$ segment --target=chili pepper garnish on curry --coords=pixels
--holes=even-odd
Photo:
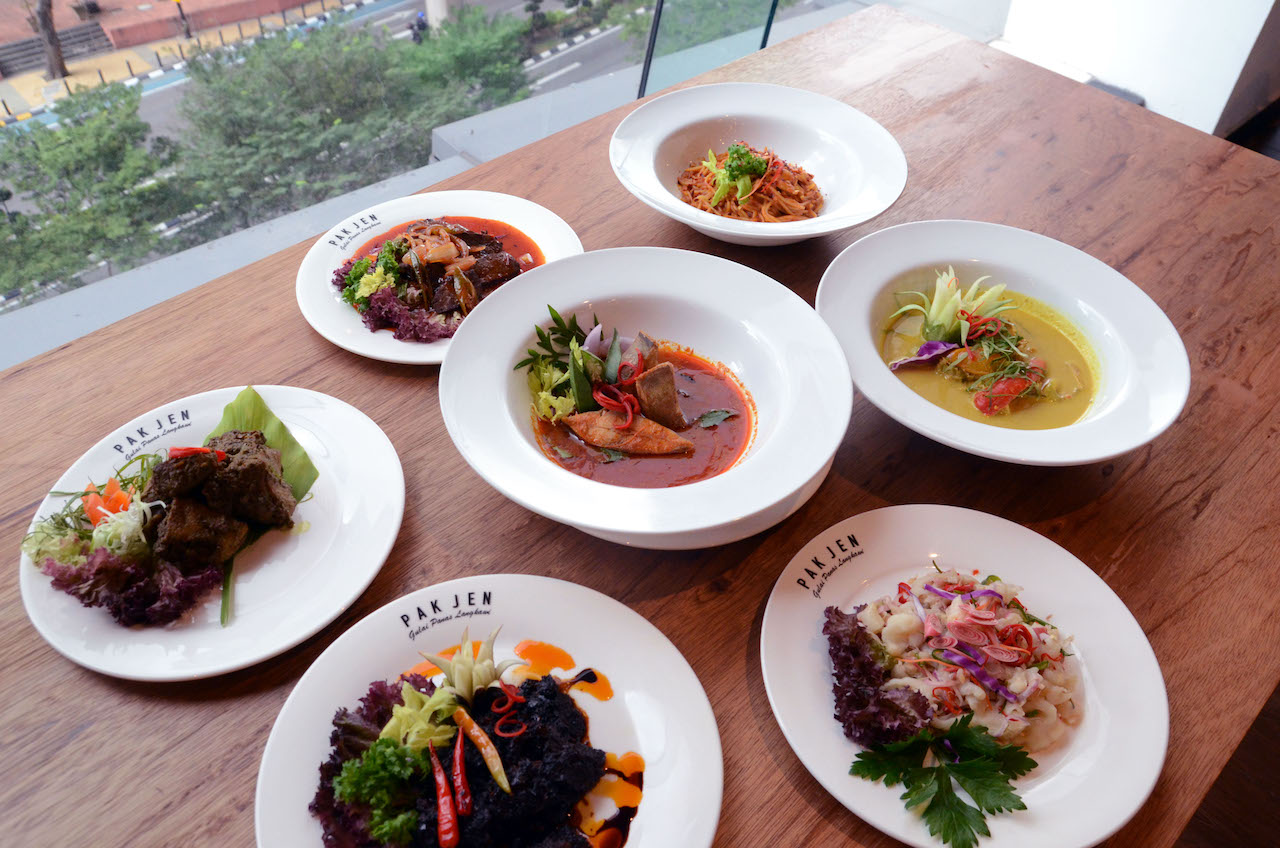
[[[330,758],[320,767],[320,783],[309,810],[323,824],[325,845],[462,848],[476,846],[595,848],[623,846],[642,796],[643,760],[631,752],[619,758],[591,746],[585,717],[568,692],[579,689],[601,700],[612,696],[609,687],[592,686],[604,677],[590,668],[562,681],[534,657],[542,646],[572,666],[572,658],[553,646],[524,641],[515,651],[522,660],[494,661],[495,630],[485,642],[471,642],[465,630],[460,643],[404,672],[395,682],[374,681],[356,709],[339,709],[334,716]],[[603,818],[594,814],[597,798],[609,799],[611,813]]]
[[[655,339],[642,330],[633,338],[621,336],[617,328],[607,332],[597,319],[585,330],[573,314],[567,320],[549,306],[552,322],[549,327],[535,326],[537,344],[514,369],[527,369],[534,433],[541,450],[554,463],[582,477],[616,485],[651,488],[681,485],[718,475],[743,458],[755,433],[755,410],[750,395],[727,368],[673,342]]]

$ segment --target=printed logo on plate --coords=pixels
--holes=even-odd
[[[127,460],[134,458],[147,446],[165,436],[183,429],[191,427],[190,412],[186,407],[171,413],[163,413],[151,423],[121,431],[112,447]]]
[[[343,224],[334,230],[332,235],[326,239],[326,243],[345,251],[358,237],[372,229],[383,226],[379,220],[377,214],[367,213]]]
[[[463,593],[456,593],[427,601],[424,605],[415,605],[412,611],[399,613],[399,617],[407,631],[408,637],[411,641],[435,627],[462,619],[479,616],[487,616],[492,614],[492,591],[470,591]]]
[[[796,577],[795,582],[803,589],[811,593],[814,598],[821,598],[822,592],[830,578],[841,568],[856,557],[863,555],[864,550],[852,533],[834,536],[824,544],[826,556],[821,554],[813,556],[809,562],[799,566],[804,575]]]

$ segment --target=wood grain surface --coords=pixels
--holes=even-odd
[[[1280,678],[1280,571],[1274,564],[1280,514],[1277,400],[1280,396],[1280,164],[937,28],[878,6],[708,73],[695,82],[750,80],[788,84],[840,98],[884,124],[901,143],[911,168],[905,192],[889,212],[846,233],[784,248],[744,248],[709,240],[635,202],[610,174],[607,139],[630,104],[439,184],[520,193],[565,217],[589,249],[635,244],[677,246],[725,256],[779,279],[812,303],[824,267],[851,241],[886,226],[919,219],[970,218],[1015,225],[1067,241],[1117,268],[1156,300],[1183,335],[1192,364],[1191,397],[1177,423],[1154,443],[1112,462],[1067,469],[1017,467],[971,457],[917,436],[860,399],[829,478],[808,504],[773,530],[719,549],[680,553],[640,552],[605,543],[532,514],[499,495],[469,470],[444,431],[436,398],[438,368],[379,364],[325,343],[304,321],[293,299],[294,274],[309,244],[301,244],[0,374],[3,408],[0,543],[15,563],[0,587],[0,735],[0,843],[17,846],[253,846],[253,793],[261,751],[278,710],[299,676],[330,642],[368,612],[412,589],[466,574],[520,571],[577,581],[628,603],[668,635],[697,671],[716,711],[725,751],[725,793],[717,846],[895,845],[838,804],[808,774],[783,740],[760,683],[759,634],[763,607],[778,572],[808,539],[848,515],[890,504],[940,501],[992,512],[1046,534],[1095,569],[1123,599],[1146,631],[1164,670],[1173,715],[1168,760],[1151,800],[1108,845],[1172,846]],[[196,392],[246,383],[296,385],[328,393],[362,409],[385,429],[403,459],[409,508],[393,553],[371,587],[343,616],[297,648],[242,672],[188,684],[138,684],[99,676],[66,661],[40,639],[22,610],[16,564],[20,539],[47,489],[79,455],[109,430],[155,406]]]

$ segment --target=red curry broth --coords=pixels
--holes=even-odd
[[[652,361],[645,363],[650,367],[665,361],[674,365],[682,412],[690,425],[679,434],[694,443],[694,451],[682,454],[651,456],[628,455],[623,459],[607,463],[605,453],[582,441],[564,424],[553,424],[535,415],[533,419],[535,437],[543,453],[556,464],[580,476],[604,483],[639,488],[662,488],[683,485],[716,476],[735,464],[749,447],[754,430],[755,407],[747,393],[726,369],[689,351],[661,346]],[[702,414],[715,409],[728,409],[739,413],[714,426],[703,428],[696,421]],[[558,448],[572,455],[566,458],[559,455]]]
[[[504,222],[492,219],[463,216],[441,216],[438,220],[464,227],[469,230],[494,236],[500,240],[504,250],[519,262],[521,273],[546,263],[545,256],[535,242],[520,230]],[[404,233],[408,227],[423,219],[415,219],[395,226],[366,242],[353,254],[353,258],[375,255],[384,243]],[[527,255],[530,261],[524,261]]]

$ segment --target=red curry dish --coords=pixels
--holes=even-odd
[[[615,328],[609,337],[598,323],[585,332],[574,315],[566,322],[553,308],[551,328],[537,327],[538,345],[515,368],[526,369],[533,402],[532,416],[535,439],[547,459],[580,476],[609,484],[640,488],[662,488],[687,484],[718,475],[737,463],[748,450],[755,432],[755,410],[750,395],[727,368],[677,344],[639,332],[634,339],[621,337]]]
[[[469,217],[446,217],[405,222],[371,239],[334,272],[332,284],[341,290],[342,299],[354,307],[370,330],[392,329],[396,339],[429,342],[451,337],[467,313],[482,299],[518,274],[545,263],[544,254],[526,234],[501,221]]]

